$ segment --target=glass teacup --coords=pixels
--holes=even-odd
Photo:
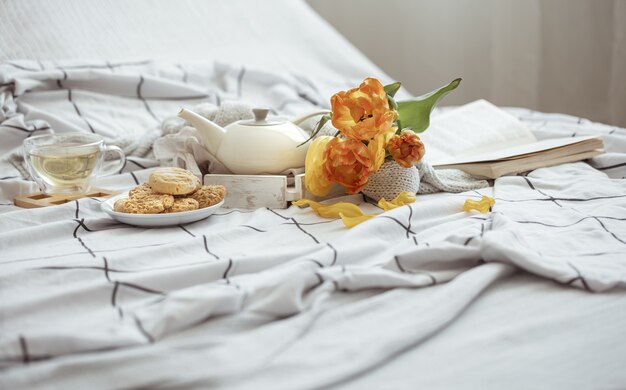
[[[66,133],[62,134],[44,135],[27,138],[23,143],[23,155],[31,175],[45,194],[88,192],[91,181],[95,177],[108,175],[118,172],[125,164],[125,154],[118,146],[107,146],[100,135],[85,133]],[[105,156],[111,153],[119,155],[119,160],[114,164],[109,164],[104,170],[103,165]]]

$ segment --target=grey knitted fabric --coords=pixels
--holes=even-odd
[[[366,187],[362,190],[363,194],[377,201],[384,197],[387,200],[392,200],[403,191],[415,193],[418,193],[420,186],[420,174],[416,167],[407,168],[403,168],[394,161],[385,161],[379,170],[370,176]]]
[[[424,161],[422,161],[416,165],[421,179],[419,187],[419,193],[424,194],[440,192],[446,192],[457,193],[484,188],[489,186],[489,182],[485,180],[476,179],[469,174],[457,169],[451,169],[435,170],[431,165]]]
[[[458,193],[488,187],[489,183],[485,180],[479,180],[464,172],[456,169],[436,170],[429,164],[423,161],[410,168],[403,168],[394,161],[386,161],[377,172],[370,176],[367,186],[362,190],[363,194],[377,201],[384,197],[387,200],[392,200],[402,191],[424,194],[443,192]]]
[[[225,101],[220,107],[207,102],[199,104],[192,108],[192,111],[210,120],[218,125],[223,127],[238,120],[249,119],[253,119],[252,106],[246,103],[231,101]],[[161,124],[161,128],[163,135],[179,133],[185,126],[191,126],[183,119],[177,116],[172,116],[163,120]]]

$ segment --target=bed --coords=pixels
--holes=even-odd
[[[204,102],[249,101],[289,117],[327,106],[330,95],[369,76],[391,80],[308,8],[303,1],[170,2],[70,1],[57,4],[33,0],[1,3],[0,134],[0,388],[226,388],[230,389],[385,388],[581,388],[617,389],[626,387],[626,336],[626,130],[566,115],[541,113],[521,108],[507,108],[540,138],[602,134],[607,153],[588,161],[535,170],[526,174],[499,178],[488,188],[459,194],[441,193],[418,196],[417,202],[391,211],[349,230],[339,220],[320,219],[307,208],[269,209],[222,209],[204,221],[166,228],[144,229],[118,223],[100,210],[101,198],[92,197],[40,209],[19,209],[12,204],[13,197],[36,190],[14,159],[24,138],[37,134],[76,131],[98,133],[125,150],[129,160],[120,174],[100,179],[97,186],[123,191],[145,180],[158,162],[149,147],[160,134],[161,122],[182,107]],[[489,215],[460,211],[464,199],[490,195],[497,201]],[[359,194],[340,198],[358,204],[367,212],[381,212]]]

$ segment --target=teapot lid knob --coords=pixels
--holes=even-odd
[[[255,122],[265,122],[268,114],[270,110],[266,108],[254,108],[252,110],[255,117]]]
[[[253,108],[252,111],[255,118],[252,120],[244,120],[237,122],[243,125],[252,126],[270,126],[283,124],[287,122],[287,121],[280,118],[268,117],[270,109],[268,108]]]

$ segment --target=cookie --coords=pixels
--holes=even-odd
[[[128,193],[130,198],[141,198],[146,196],[155,194],[155,192],[150,186],[148,183],[143,183],[141,185],[131,189]]]
[[[164,208],[168,208],[171,207],[174,201],[174,196],[167,194],[161,194],[156,192],[146,183],[143,184],[130,190],[129,191],[129,198],[135,200],[139,199],[148,200],[160,200],[163,204]]]
[[[176,198],[174,201],[172,206],[164,210],[165,213],[171,213],[189,211],[195,210],[199,208],[199,204],[195,199],[189,198]]]
[[[118,199],[114,204],[114,211],[119,212],[126,212],[125,205],[125,204],[128,199],[129,198],[125,198],[121,199]]]
[[[199,205],[199,208],[203,208],[207,207],[212,206],[218,203],[224,198],[226,190],[224,186],[220,185],[206,185],[194,192],[189,196],[197,201]]]
[[[115,211],[116,211],[134,214],[157,214],[163,212],[165,209],[164,204],[160,198],[147,197],[145,198],[129,198],[121,199],[115,202],[114,207]]]
[[[173,167],[165,167],[163,168],[159,168],[152,172],[148,181],[149,186],[156,192],[164,194],[177,195],[185,195],[195,191],[199,184],[199,179],[189,171],[184,169]]]
[[[168,208],[172,206],[175,200],[174,196],[167,194],[156,194],[152,195],[148,195],[140,199],[147,200],[157,200],[163,203],[164,208]]]

